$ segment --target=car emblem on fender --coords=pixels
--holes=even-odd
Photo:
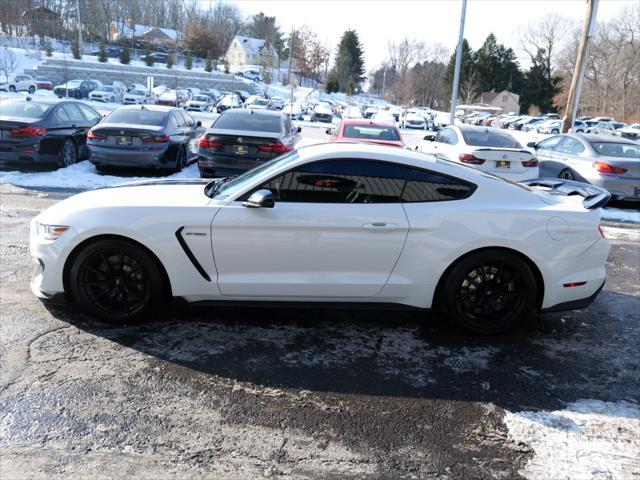
[[[242,143],[243,142],[243,138],[242,137],[238,137],[237,140],[238,143]]]
[[[503,154],[502,158],[505,159],[507,158],[507,155],[505,154]]]

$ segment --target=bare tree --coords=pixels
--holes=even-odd
[[[2,47],[0,50],[0,72],[3,72],[4,77],[7,77],[17,68],[18,64],[18,60],[13,50],[7,47]]]
[[[546,56],[545,61],[546,72],[550,81],[551,73],[555,66],[554,61],[572,23],[567,18],[554,13],[550,13],[531,23],[520,33],[520,41],[522,50],[528,54],[531,59],[535,58],[539,51],[544,50]]]

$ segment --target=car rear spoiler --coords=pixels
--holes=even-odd
[[[575,195],[579,195],[583,197],[583,206],[587,209],[595,209],[604,206],[611,199],[611,194],[605,189],[589,184],[575,181],[552,178],[543,178],[539,179],[525,180],[518,183],[534,188],[538,187],[544,190],[551,195],[561,195],[566,196]]]

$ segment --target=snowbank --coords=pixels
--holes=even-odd
[[[566,409],[552,412],[539,412],[527,411],[515,413],[507,412],[504,420],[507,426],[510,439],[516,442],[525,444],[534,449],[534,456],[520,473],[530,480],[616,479],[633,478],[640,470],[640,406],[634,403],[624,401],[616,402],[606,402],[595,400],[579,400],[568,405]]]

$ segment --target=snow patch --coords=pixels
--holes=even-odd
[[[568,405],[566,409],[550,412],[525,411],[516,413],[506,412],[504,420],[508,428],[509,438],[515,442],[527,444],[534,450],[534,456],[520,473],[530,480],[617,479],[632,478],[640,472],[640,405],[628,401],[606,402],[595,400],[579,400]]]

